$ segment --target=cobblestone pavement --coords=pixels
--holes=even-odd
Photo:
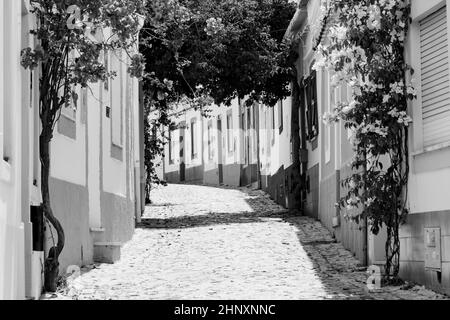
[[[85,268],[81,276],[71,281],[63,294],[57,294],[57,299],[277,299],[441,299],[445,297],[418,286],[405,290],[398,287],[387,287],[376,293],[367,292],[365,284],[367,275],[350,252],[334,241],[329,232],[318,222],[310,218],[294,216],[273,202],[264,192],[246,189],[234,189],[187,185],[170,185],[154,190],[152,198],[153,204],[147,208],[142,224],[138,226],[132,240],[123,246],[121,260],[114,265],[102,264]]]

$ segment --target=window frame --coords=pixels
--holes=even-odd
[[[273,146],[275,143],[275,126],[276,128],[275,119],[275,106],[272,106],[271,109],[271,145]]]
[[[283,130],[284,121],[283,116],[283,100],[279,100],[278,105],[278,113],[279,125],[278,123],[279,130],[279,134],[282,134]]]
[[[318,119],[318,114],[317,91],[317,76],[316,71],[313,70],[309,76],[304,80],[305,84],[305,95],[306,109],[307,131],[307,140],[311,142],[317,139],[319,134]]]
[[[407,42],[409,43],[407,49],[409,53],[407,56],[407,61],[415,70],[414,78],[420,79],[415,87],[417,91],[417,99],[409,102],[409,112],[412,116],[413,121],[410,129],[412,132],[412,143],[410,149],[414,160],[419,160],[419,158],[433,158],[438,157],[440,153],[446,153],[450,148],[450,142],[446,142],[426,147],[424,141],[424,133],[422,93],[421,82],[422,77],[421,68],[422,58],[420,48],[420,22],[428,16],[438,11],[444,7],[447,7],[447,32],[450,31],[450,9],[448,6],[446,1],[440,1],[438,5],[434,6],[428,6],[428,5],[421,10],[416,10],[412,15],[412,20]],[[448,63],[450,72],[450,54]],[[428,169],[431,170],[434,165],[430,165]],[[411,80],[409,75],[407,80]],[[450,49],[450,40],[449,42],[449,51]]]
[[[169,161],[169,165],[175,164],[174,163],[174,157],[173,134],[173,129],[172,131],[169,127],[168,130],[168,145]]]
[[[198,132],[197,124],[197,120],[196,118],[192,118],[190,124],[190,129],[191,149],[191,160],[194,160],[198,158],[198,148],[197,143],[198,145],[197,136],[197,130]]]
[[[209,162],[212,162],[214,158],[213,149],[213,127],[212,120],[208,120],[207,127],[207,138],[208,146],[207,144],[208,150],[208,158]]]
[[[233,116],[232,109],[231,109],[229,110],[228,110],[226,115],[227,123],[226,122],[227,128],[227,150],[230,155],[234,152],[233,130],[233,119],[232,114]]]
[[[111,64],[112,58],[111,54],[114,54],[114,59],[117,59],[117,69],[119,70],[114,70],[117,74],[114,79],[110,79],[111,82],[110,85],[111,90],[108,89],[110,101],[110,113],[111,135],[111,144],[116,147],[123,149],[124,145],[124,139],[123,135],[124,131],[124,86],[124,76],[122,60],[123,54],[121,50],[118,52],[110,52],[109,57],[109,63],[108,65],[111,69]],[[115,91],[113,87],[115,85],[119,86],[118,91],[119,99],[114,99],[113,95]],[[115,115],[119,115],[119,119],[115,120]],[[118,106],[119,110],[114,109]],[[116,130],[114,129],[118,129],[118,133]],[[116,128],[117,125],[119,128]]]

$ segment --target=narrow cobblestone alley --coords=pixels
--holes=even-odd
[[[404,290],[398,288],[383,288],[380,292],[368,294],[365,289],[367,275],[350,252],[334,241],[329,232],[318,222],[310,218],[293,216],[277,205],[263,192],[258,190],[221,188],[193,185],[171,185],[153,190],[153,204],[148,207],[141,224],[137,227],[134,238],[123,247],[121,260],[115,264],[103,264],[85,268],[81,276],[71,281],[63,294],[57,296],[62,299],[268,299],[274,300],[283,299],[440,299],[445,297],[419,287]]]

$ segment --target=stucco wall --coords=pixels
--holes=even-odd
[[[105,230],[101,240],[104,242],[119,242],[123,243],[131,239],[134,232],[134,203],[125,197],[124,197],[106,192],[102,192],[101,197],[102,219],[102,225]]]
[[[450,294],[450,210],[436,212],[430,212],[410,215],[405,225],[401,227],[400,236],[400,273],[402,277],[425,285],[437,291]],[[425,269],[425,251],[424,228],[440,227],[441,237],[436,240],[441,242],[441,249],[442,269],[440,273],[434,270],[429,269]]]
[[[51,200],[54,214],[60,221],[65,233],[65,246],[60,257],[60,273],[64,275],[67,266],[74,264],[77,265],[85,265],[93,262],[93,245],[89,230],[89,218],[88,195],[88,191],[86,187],[81,186],[54,178],[50,178],[50,188]],[[46,231],[46,249],[50,248],[53,242],[50,231],[47,224]],[[56,231],[52,228],[53,235],[56,237]]]
[[[336,174],[335,172],[323,177],[320,183],[320,188],[319,211],[319,218],[323,225],[332,233],[336,232],[333,227],[333,219],[336,215],[336,209],[335,205],[336,201],[337,183],[336,178]]]

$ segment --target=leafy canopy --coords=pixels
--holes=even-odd
[[[283,41],[284,34],[295,11],[295,4],[282,0],[161,0],[149,3],[150,16],[142,32],[142,52],[145,57],[147,70],[160,80],[169,79],[173,81],[173,92],[193,97],[199,89],[201,94],[211,96],[217,104],[228,103],[235,97],[243,98],[247,96],[274,106],[278,99],[289,95],[288,85],[292,76],[292,59],[289,55],[288,44]]]

